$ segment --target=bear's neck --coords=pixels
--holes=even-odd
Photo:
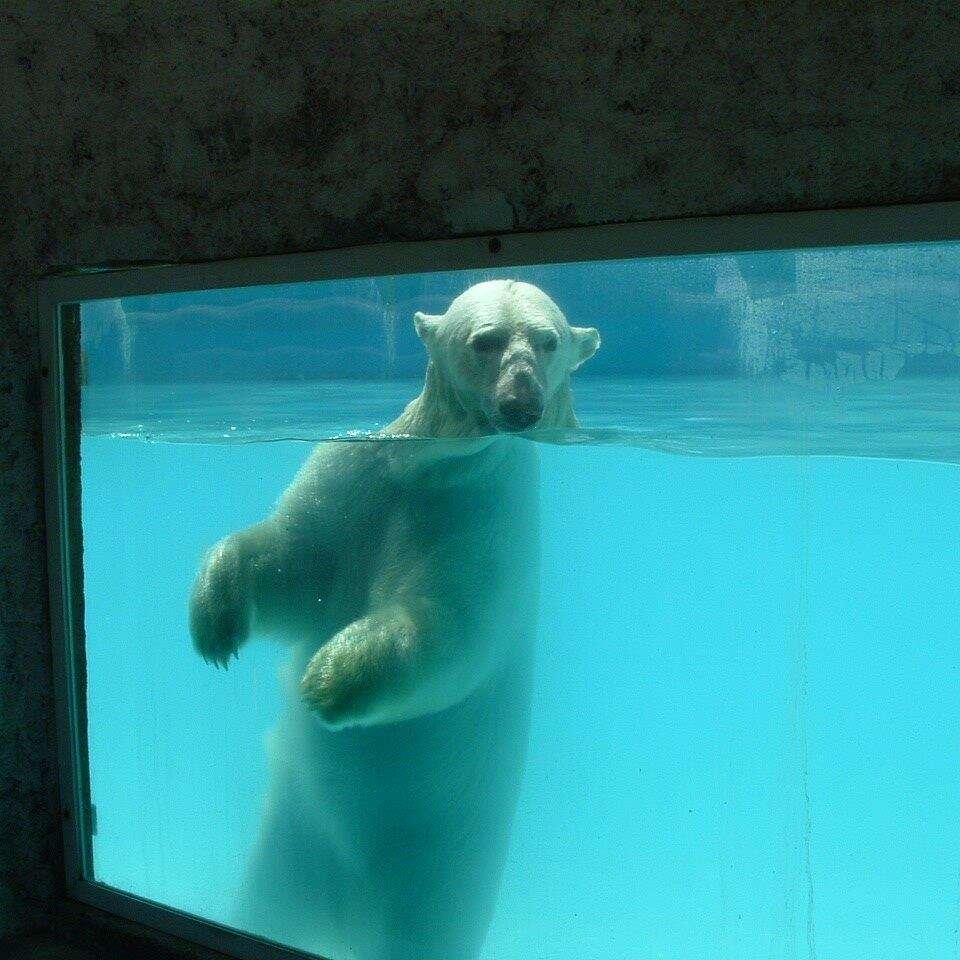
[[[569,375],[550,400],[538,425],[539,429],[575,429],[579,427],[579,422],[574,412]]]
[[[422,393],[408,405],[399,418],[385,428],[384,433],[439,438],[458,438],[488,436],[493,432],[488,420],[480,413],[465,407],[432,361],[428,365]],[[548,402],[538,427],[548,429],[574,429],[579,425],[573,411],[570,383],[568,378]]]
[[[428,364],[423,390],[420,395],[409,403],[401,416],[386,428],[385,433],[437,438],[453,438],[482,436],[491,432],[483,416],[465,407],[431,360]]]

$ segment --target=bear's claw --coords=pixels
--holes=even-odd
[[[248,636],[250,624],[250,612],[244,583],[245,579],[242,560],[238,546],[229,538],[216,546],[209,554],[195,582],[190,604],[190,630],[196,650],[206,662],[227,669],[231,656],[237,657],[239,648]]]

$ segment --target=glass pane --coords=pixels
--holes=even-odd
[[[90,766],[95,880],[196,915],[338,960],[487,960],[821,956],[841,960],[955,957],[960,793],[956,694],[960,501],[960,245],[940,244],[655,259],[427,274],[96,301],[82,305],[82,489]]]

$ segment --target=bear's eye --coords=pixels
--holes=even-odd
[[[472,347],[477,351],[483,353],[496,352],[502,351],[506,346],[506,338],[503,334],[492,331],[484,333],[481,333],[473,337],[470,342]]]
[[[545,352],[551,352],[555,351],[558,345],[558,339],[554,334],[549,334],[542,339],[540,345],[541,349]]]

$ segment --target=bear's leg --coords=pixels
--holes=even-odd
[[[242,535],[235,534],[224,539],[207,554],[195,581],[190,601],[189,624],[195,648],[206,661],[226,667],[231,656],[235,654],[249,635],[251,614],[246,559]]]
[[[320,809],[304,809],[300,803],[300,791],[295,776],[281,773],[271,789],[257,843],[249,863],[233,921],[240,929],[306,951],[329,957],[370,956],[373,933],[369,928],[375,921],[357,910],[357,881],[322,831],[313,828]]]
[[[284,541],[273,532],[270,521],[265,521],[248,529],[232,534],[221,541],[206,554],[194,584],[190,600],[189,625],[195,648],[206,661],[225,667],[249,636],[258,596],[263,592],[263,571],[284,566]]]
[[[477,960],[494,911],[507,848],[511,810],[504,804],[516,772],[511,760],[512,741],[504,754],[500,749],[499,731],[491,731],[489,722],[480,719],[479,726],[487,732],[482,742],[491,752],[472,773],[473,789],[450,804],[451,818],[432,821],[430,829],[415,832],[398,825],[383,835],[385,849],[377,861],[381,866],[375,895],[383,911],[382,939],[374,960]]]
[[[499,869],[490,865],[486,856],[471,858],[468,851],[456,850],[455,855],[464,859],[450,870],[445,862],[447,856],[436,848],[425,851],[431,858],[419,857],[414,849],[410,853],[410,868],[405,875],[390,878],[391,882],[382,884],[385,909],[383,939],[375,954],[376,960],[477,960],[492,916],[499,879]]]
[[[299,690],[305,702],[332,728],[371,725],[398,721],[434,712],[461,700],[479,683],[481,673],[462,643],[453,646],[448,640],[454,630],[434,605],[422,600],[408,600],[374,611],[344,628],[321,647],[307,666]]]

